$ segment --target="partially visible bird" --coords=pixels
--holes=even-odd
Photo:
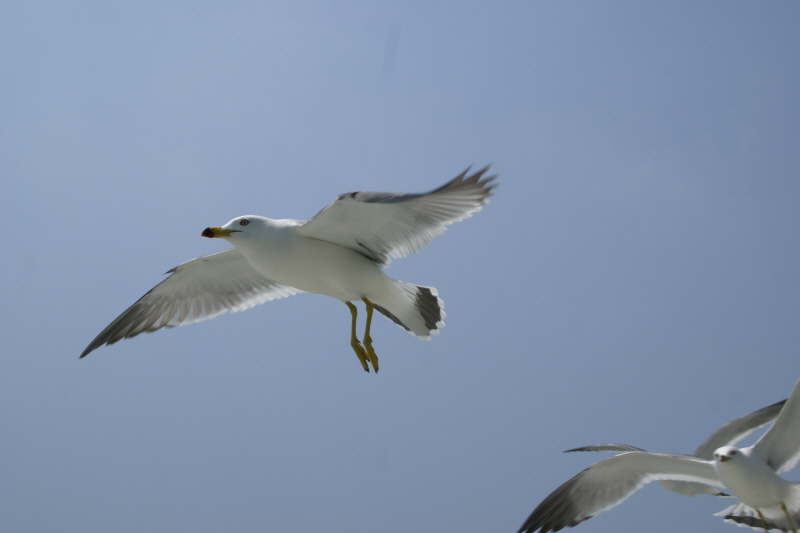
[[[734,445],[744,438],[754,430],[774,420],[779,414],[787,400],[783,400],[738,418],[720,427],[697,448],[693,455],[702,459],[712,460],[716,450],[723,446]],[[659,484],[663,487],[679,494],[690,496],[697,494],[708,494],[720,497],[730,497],[730,495],[719,490],[712,486],[688,481],[666,480],[660,480]],[[630,445],[614,443],[606,443],[587,446],[566,450],[566,453],[573,452],[593,451],[621,453],[644,450]]]
[[[739,501],[718,513],[725,521],[756,529],[790,531],[796,533],[800,518],[800,484],[784,480],[778,474],[794,467],[800,458],[800,381],[798,381],[773,424],[754,445],[741,449],[726,445],[715,450],[711,460],[694,456],[654,453],[642,451],[628,451],[597,462],[560,486],[541,502],[519,529],[519,533],[559,531],[565,527],[572,527],[597,514],[615,507],[644,485],[652,481],[669,480],[720,487]]]
[[[202,233],[203,237],[227,239],[235,247],[191,260],[169,271],[170,276],[148,292],[104,329],[83,351],[81,358],[104,344],[110,344],[142,333],[208,319],[229,311],[241,311],[270,300],[306,291],[330,296],[345,302],[351,313],[350,344],[365,371],[369,371],[369,363],[376,373],[380,366],[369,334],[374,309],[416,336],[426,341],[444,325],[444,306],[435,288],[410,284],[389,278],[382,269],[393,258],[401,258],[420,249],[445,231],[447,225],[469,217],[486,203],[495,185],[495,175],[484,177],[489,166],[469,175],[469,168],[438,189],[422,194],[355,192],[342,194],[310,220],[273,219],[252,215],[237,217],[220,227],[208,227]],[[361,300],[366,306],[366,323],[362,346],[356,334],[357,307],[351,302]]]

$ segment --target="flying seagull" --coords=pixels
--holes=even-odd
[[[167,272],[169,276],[122,313],[91,342],[81,355],[85,356],[100,346],[148,332],[204,320],[229,311],[241,311],[265,302],[303,292],[323,294],[343,301],[351,312],[350,344],[365,371],[369,371],[369,363],[375,372],[380,368],[369,332],[374,309],[420,339],[427,340],[444,325],[444,305],[435,288],[410,284],[389,278],[382,269],[393,258],[400,258],[417,251],[446,230],[447,225],[465,219],[481,209],[493,192],[495,175],[485,177],[488,166],[468,176],[469,168],[438,189],[422,194],[355,192],[342,194],[310,220],[274,219],[251,215],[237,217],[220,227],[208,227],[201,233],[204,237],[225,239],[235,247],[189,260]],[[351,302],[361,300],[366,305],[366,323],[362,346],[356,334],[357,307]]]
[[[734,445],[744,438],[754,430],[772,421],[777,417],[786,401],[786,399],[738,418],[720,427],[695,450],[694,456],[712,461],[715,450],[723,446]],[[659,480],[661,486],[676,493],[688,496],[692,496],[696,494],[708,494],[720,497],[731,497],[726,493],[721,491],[712,486],[693,482],[672,480]],[[646,451],[639,448],[625,444],[611,443],[593,445],[567,450],[566,453],[573,452],[595,451],[621,453],[635,451]]]
[[[723,517],[725,521],[756,529],[790,531],[796,533],[800,518],[800,483],[787,482],[777,474],[793,469],[800,457],[800,381],[798,381],[773,424],[754,445],[740,449],[728,444],[717,448],[709,460],[695,456],[654,453],[635,450],[610,457],[596,463],[563,484],[542,501],[519,529],[519,533],[558,531],[565,527],[572,527],[621,503],[637,490],[651,481],[670,480],[698,483],[722,488],[739,501],[715,515]]]

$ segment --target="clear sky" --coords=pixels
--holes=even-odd
[[[4,2],[0,7],[0,164],[4,254],[0,255],[0,530],[79,532],[514,532],[546,494],[604,454],[562,454],[564,449],[600,442],[623,442],[655,451],[689,453],[720,424],[786,397],[800,374],[800,2],[186,2]],[[447,326],[430,342],[418,341],[381,316],[372,329],[382,371],[365,374],[348,344],[350,314],[342,303],[327,297],[303,294],[197,324],[129,339],[78,360],[78,355],[103,328],[179,263],[227,246],[200,236],[202,229],[244,214],[307,219],[342,192],[358,190],[421,192],[436,188],[469,166],[492,163],[501,183],[487,208],[387,269],[393,278],[437,287],[448,311]],[[712,515],[730,502],[706,497],[684,498],[651,484],[619,507],[577,526],[581,532],[737,531]]]

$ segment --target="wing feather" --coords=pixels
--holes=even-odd
[[[542,501],[519,529],[519,533],[532,533],[539,530],[544,533],[574,526],[591,517],[618,505],[647,483],[657,480],[670,480],[689,481],[711,485],[721,485],[710,462],[691,456],[632,451],[607,458],[594,464],[560,486]]]
[[[778,474],[792,469],[800,459],[800,441],[797,437],[800,433],[800,381],[797,381],[773,425],[769,429],[753,446],[755,453],[771,466]]]
[[[184,263],[168,271],[169,277],[157,285],[120,315],[93,340],[80,356],[83,357],[104,344],[112,344],[124,338],[133,337],[143,332],[149,332],[213,318],[223,313],[241,311],[262,303],[302,292],[298,289],[277,283],[254,270],[240,252],[233,248],[202,256]]]
[[[635,451],[645,451],[645,450],[629,445],[618,443],[603,443],[601,444],[597,444],[566,450],[565,453],[576,452],[597,451],[602,452],[625,453]]]
[[[483,178],[488,166],[468,176],[469,168],[443,186],[428,193],[418,194],[367,192],[355,192],[343,194],[308,221],[301,221],[296,231],[303,236],[327,241],[356,250],[380,264],[385,265],[393,258],[400,258],[419,250],[445,231],[447,225],[461,220],[480,210],[487,201],[495,184],[491,183],[497,176]]]
[[[713,459],[713,453],[719,448],[725,446],[733,446],[754,430],[772,421],[778,416],[786,401],[786,399],[738,418],[720,427],[697,448],[694,455],[701,458],[709,460]]]

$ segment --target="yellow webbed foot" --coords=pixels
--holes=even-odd
[[[379,369],[378,358],[376,354],[372,345],[372,339],[368,336],[364,336],[364,347],[366,350],[366,356],[367,360],[371,363],[374,370],[377,373]]]
[[[369,372],[368,360],[372,361],[368,353],[357,339],[351,339],[351,345],[362,366],[365,371]]]
[[[367,313],[365,331],[363,339],[367,354],[368,359],[372,364],[374,370],[377,374],[379,368],[378,359],[377,354],[376,354],[372,345],[372,340],[370,334],[371,323],[374,309],[374,304],[366,298],[363,298],[366,308]]]

